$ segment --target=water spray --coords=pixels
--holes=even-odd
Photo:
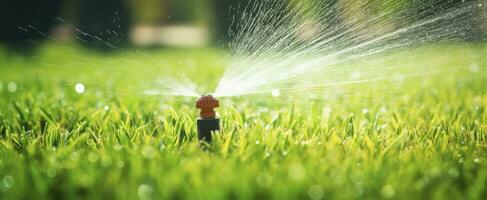
[[[212,139],[211,133],[220,130],[219,118],[216,118],[216,114],[213,108],[219,107],[219,101],[211,95],[203,95],[199,97],[196,103],[196,108],[201,109],[200,113],[200,117],[197,121],[198,137],[199,141],[204,142],[211,143]]]

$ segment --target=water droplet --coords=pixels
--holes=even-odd
[[[280,91],[281,90],[275,89],[271,91],[271,95],[274,97],[276,97],[280,96]]]
[[[480,68],[478,64],[477,63],[474,63],[470,64],[468,68],[470,72],[475,73],[479,72],[480,70]]]
[[[458,170],[457,170],[453,168],[449,170],[448,173],[452,178],[456,178],[460,175],[459,174]]]
[[[316,200],[322,199],[324,197],[324,193],[323,189],[321,185],[315,185],[311,186],[308,190],[308,195],[311,199]]]
[[[260,142],[259,140],[255,140],[257,141],[255,142],[257,145],[261,143]]]
[[[99,158],[98,154],[94,153],[95,152],[90,152],[88,155],[88,161],[89,161],[93,163],[97,162]]]
[[[351,79],[355,80],[360,78],[361,77],[361,73],[357,71],[355,71],[351,73]]]
[[[75,91],[79,94],[83,93],[85,90],[86,89],[84,84],[80,83],[77,83],[75,86]]]
[[[77,152],[73,152],[70,157],[72,161],[76,161],[75,162],[79,160],[79,154]]]
[[[162,141],[159,146],[159,151],[164,151],[162,150],[166,149],[166,147],[164,143]]]
[[[362,182],[357,182],[355,185],[355,196],[358,197],[362,196],[364,192],[364,187]]]
[[[398,73],[399,74],[395,74],[392,79],[392,81],[401,82],[403,82],[406,78],[406,76],[402,74]]]
[[[118,161],[116,165],[118,166],[116,167],[122,168],[124,166],[124,162],[122,161]]]
[[[107,111],[111,108],[107,105],[105,105],[104,108],[105,111]]]
[[[114,144],[113,146],[114,150],[119,151],[123,148],[122,147],[120,144]]]
[[[267,188],[271,186],[273,182],[273,180],[272,176],[267,173],[259,173],[256,177],[256,182],[260,187]]]
[[[141,184],[138,188],[137,193],[139,197],[139,198],[144,200],[147,199],[151,199],[151,195],[153,191],[153,188],[149,185],[145,184]]]
[[[327,106],[323,108],[322,117],[325,119],[329,119],[331,114],[332,109],[329,107]]]
[[[51,167],[47,169],[47,175],[51,178],[55,177],[57,173],[55,168]]]
[[[435,177],[441,175],[441,170],[439,168],[435,167],[431,168],[433,169],[429,169],[431,170],[429,171],[431,176]]]
[[[9,82],[7,85],[7,89],[9,92],[13,92],[12,93],[17,91],[18,87],[16,83],[14,82]]]
[[[291,180],[296,181],[301,181],[305,177],[305,173],[306,173],[302,165],[298,163],[299,164],[292,164],[289,168],[288,172],[288,176],[289,176]]]
[[[14,180],[12,176],[11,175],[7,175],[3,177],[2,181],[5,188],[11,188],[13,186],[14,182]]]
[[[386,185],[381,189],[381,193],[382,197],[387,198],[392,198],[395,194],[395,190],[393,186],[391,185]]]
[[[144,156],[145,157],[148,159],[150,159],[154,158],[154,157],[156,154],[155,150],[153,150],[155,149],[149,146],[147,146],[143,148],[142,153]]]
[[[103,156],[101,160],[101,165],[104,167],[108,167],[112,165],[112,159],[108,156]]]

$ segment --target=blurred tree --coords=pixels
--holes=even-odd
[[[330,22],[339,29],[347,30],[353,28],[349,35],[344,34],[345,40],[350,41],[347,37],[352,37],[358,42],[366,40],[370,37],[378,36],[401,27],[406,27],[419,22],[446,14],[455,10],[478,4],[483,0],[387,0],[383,1],[369,0],[317,0],[322,2],[321,11],[325,16],[326,22]],[[456,24],[449,22],[447,18],[440,20],[434,25],[436,30],[451,31],[442,33],[447,35],[451,38],[456,38],[464,40],[477,40],[482,38],[480,18],[480,9],[470,7],[468,12],[461,16],[456,17],[457,22],[462,22]],[[426,37],[428,32],[426,30],[414,35],[408,35],[412,37]]]
[[[231,38],[228,33],[229,30],[232,22],[234,20],[233,16],[235,16],[243,10],[239,9],[234,8],[238,5],[238,1],[232,0],[213,0],[214,13],[215,17],[214,26],[212,29],[215,33],[216,37],[219,42],[223,42],[231,40]],[[247,0],[243,0],[241,1],[245,1]]]
[[[77,36],[88,47],[104,50],[116,49],[116,48],[127,44],[128,40],[127,36],[129,31],[131,19],[128,7],[127,2],[122,0],[105,0],[101,1],[97,0],[83,0],[79,2],[79,9],[78,28],[75,29]]]
[[[196,1],[192,0],[167,0],[170,7],[168,15],[169,21],[170,23],[181,24],[188,24],[207,25],[211,14],[211,8],[209,0],[200,0]]]
[[[478,13],[478,17],[481,34],[480,38],[484,41],[487,41],[487,3],[483,4],[479,3],[479,7],[477,13]]]
[[[175,24],[184,24],[207,25],[210,20],[212,13],[210,2],[210,0],[200,0],[196,1],[192,0],[129,0],[131,10],[133,14],[134,23],[152,25]]]
[[[266,1],[258,0],[212,0],[215,12],[214,16],[215,20],[214,25],[211,29],[214,31],[217,38],[217,42],[222,43],[226,43],[232,40],[241,28],[241,23],[245,23],[242,19],[242,15],[245,13],[252,15],[254,15],[267,9],[279,9],[274,13],[279,14],[283,14],[287,12],[289,7],[285,6],[276,6],[272,7],[270,6],[279,4],[284,5],[289,5],[291,0],[264,0]],[[255,5],[254,9],[250,9]],[[281,17],[276,15],[275,17]]]
[[[167,21],[168,11],[168,0],[128,0],[131,12],[131,16],[133,17],[133,22],[139,24],[152,25],[164,23]]]
[[[469,8],[469,12],[465,13],[457,18],[462,18],[462,31],[455,37],[462,40],[472,40],[476,41],[482,39],[482,25],[480,21],[480,14],[477,12],[480,12],[480,8],[478,5],[486,0],[409,0],[408,4],[405,9],[406,9],[405,15],[410,16],[410,17],[403,20],[407,23],[412,23],[440,15],[445,14],[459,8],[466,6],[475,6],[477,7]],[[451,25],[451,22],[444,22],[445,27]]]
[[[53,25],[59,21],[55,18],[58,16],[61,6],[61,0],[45,0],[41,1],[35,0],[5,0],[0,3],[0,24],[2,27],[0,33],[0,42],[5,43],[9,48],[19,52],[27,53],[32,51],[39,41],[49,38],[48,34]]]

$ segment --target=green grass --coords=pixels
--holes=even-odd
[[[352,89],[353,95],[321,100],[262,97],[257,96],[222,99],[218,111],[222,120],[222,132],[215,135],[214,143],[206,150],[201,149],[196,137],[195,121],[197,114],[193,98],[159,97],[143,97],[128,89],[138,77],[126,69],[144,71],[149,58],[162,59],[161,67],[186,73],[207,91],[215,86],[227,60],[226,54],[216,49],[178,50],[156,50],[132,58],[129,51],[113,54],[96,54],[78,47],[47,45],[33,58],[0,56],[0,199],[288,199],[374,199],[383,198],[406,199],[479,199],[487,197],[487,79],[485,71],[487,67],[487,47],[479,45],[467,47],[460,45],[442,46],[419,50],[423,58],[409,62],[425,65],[442,61],[438,69],[460,66],[465,69],[424,77],[411,78],[399,85],[390,82],[364,85]],[[88,87],[83,94],[76,94],[73,87],[79,81]],[[468,70],[474,61],[481,71],[475,73]],[[18,88],[14,93],[8,90],[8,84],[15,83]],[[132,65],[121,61],[128,58],[133,59]]]

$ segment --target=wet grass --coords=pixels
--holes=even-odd
[[[0,61],[0,193],[1,199],[243,199],[374,199],[383,198],[406,199],[481,199],[487,195],[487,111],[486,48],[481,46],[470,47],[458,46],[439,47],[423,50],[424,61],[449,61],[450,65],[464,67],[460,70],[406,80],[400,83],[388,82],[365,84],[350,89],[353,94],[325,100],[291,99],[285,97],[255,96],[220,99],[222,107],[218,109],[222,122],[222,132],[215,135],[214,143],[206,150],[201,149],[196,136],[195,121],[197,114],[193,98],[165,97],[144,97],[127,90],[136,81],[130,72],[121,68],[131,66],[143,72],[148,57],[164,61],[161,67],[184,72],[205,88],[213,88],[222,72],[226,56],[215,49],[153,51],[132,57],[130,51],[112,54],[97,54],[75,47],[56,47],[48,46],[33,58],[25,60],[18,57],[3,57]],[[74,90],[75,83],[83,83],[87,89],[80,94]],[[131,62],[120,62],[128,57]]]

